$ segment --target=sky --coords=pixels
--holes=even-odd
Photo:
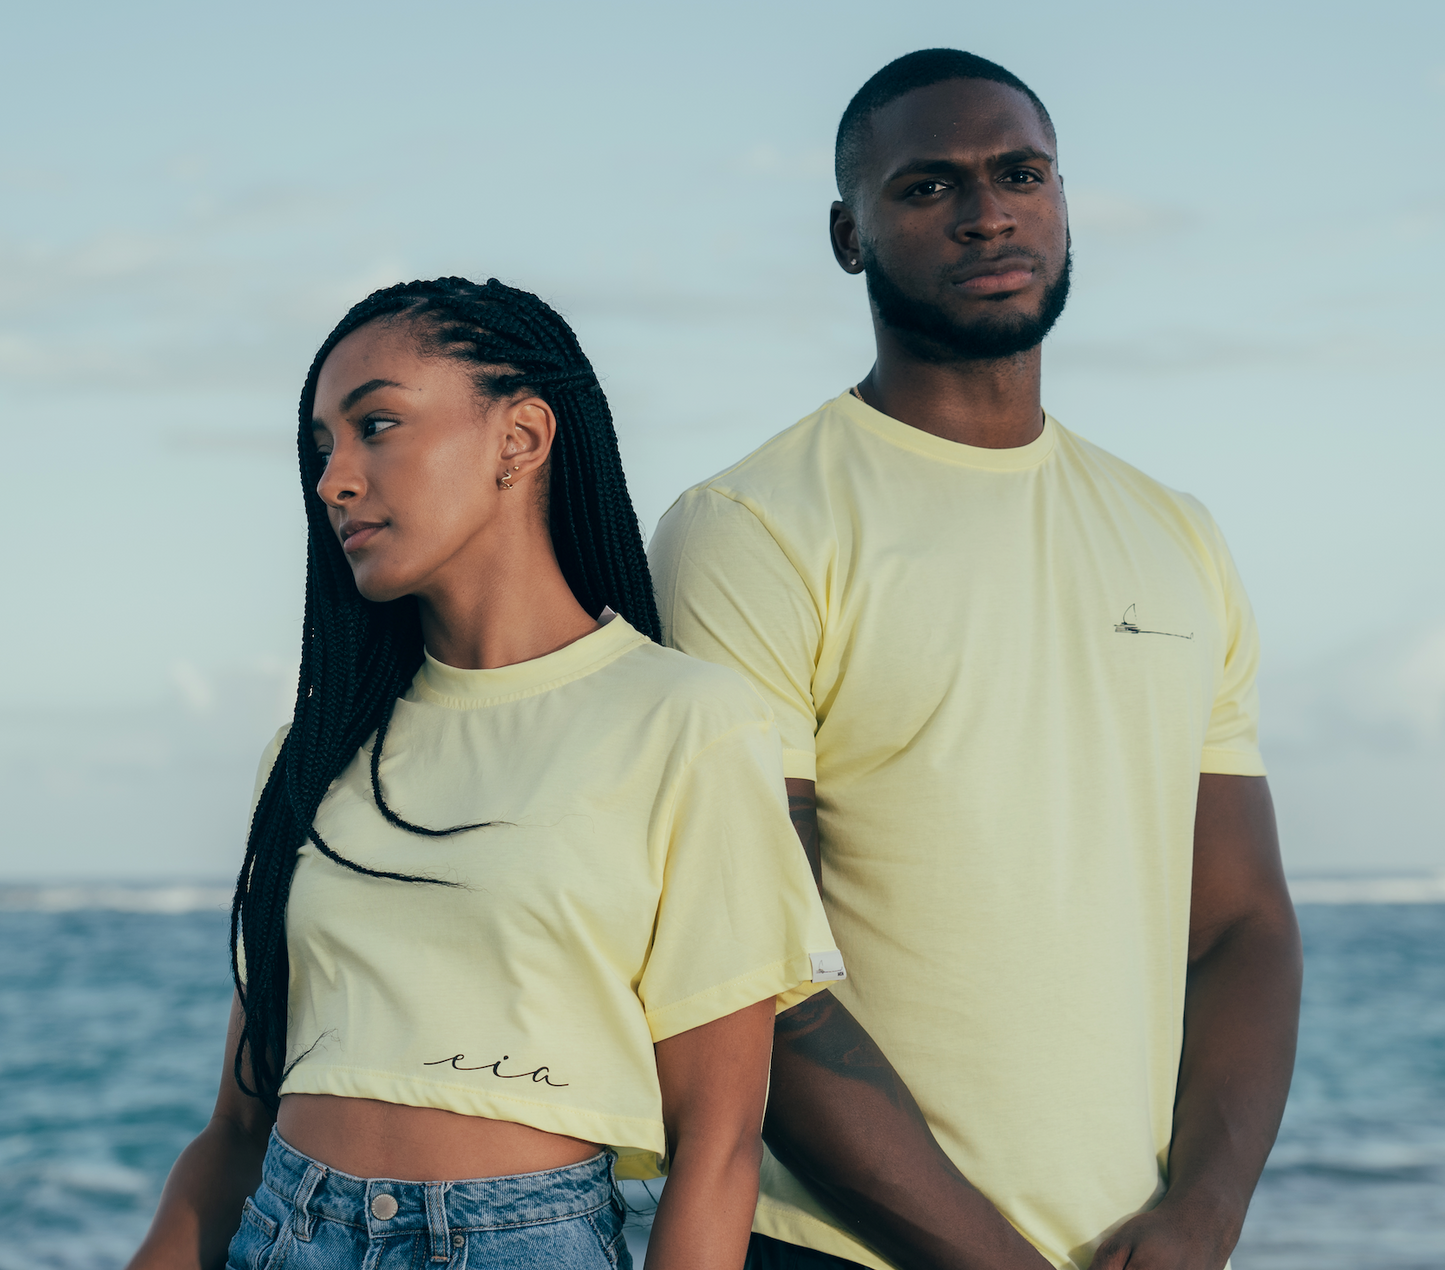
[[[1210,506],[1230,541],[1258,614],[1265,649],[1263,738],[1292,871],[1445,870],[1445,513],[1440,378],[1445,272],[1445,7],[1435,3],[1065,4],[787,2],[726,4],[255,3],[245,6],[135,0],[126,6],[58,3],[9,12],[0,54],[0,453],[0,525],[8,583],[0,653],[0,876],[220,876],[235,870],[256,757],[288,709],[299,639],[305,539],[294,457],[295,399],[313,352],[343,311],[373,288],[415,276],[494,276],[538,292],[571,319],[610,396],[637,509],[649,530],[674,497],[862,377],[872,358],[863,284],[836,269],[826,239],[833,130],[848,97],[883,63],[916,47],[960,46],[1005,64],[1041,94],[1057,124],[1077,262],[1071,305],[1045,347],[1045,405],[1069,427]]]

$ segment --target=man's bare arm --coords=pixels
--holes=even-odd
[[[1200,779],[1196,825],[1184,1040],[1169,1162],[1168,1190],[1156,1209],[1130,1221],[1101,1247],[1092,1266],[1100,1270],[1220,1270],[1236,1244],[1250,1200],[1278,1130],[1293,1070],[1302,972],[1301,944],[1280,858],[1271,797],[1265,778],[1204,774]]]
[[[825,990],[778,1016],[775,1025],[771,1088],[763,1135],[773,1153],[859,1238],[904,1270],[1044,1270],[1049,1265],[965,1177],[940,1148],[913,1096],[876,1044],[842,1004]],[[817,877],[820,873],[814,782],[788,780],[790,814]]]

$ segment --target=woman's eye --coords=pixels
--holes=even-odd
[[[331,452],[319,450],[315,452],[315,458],[319,465],[324,467],[329,460]]]
[[[384,431],[396,426],[398,421],[381,418],[368,418],[362,424],[362,434],[364,438],[373,437]]]

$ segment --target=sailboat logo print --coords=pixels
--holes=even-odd
[[[1193,639],[1193,632],[1187,635],[1171,632],[1143,629],[1137,624],[1136,604],[1131,604],[1125,611],[1120,622],[1114,626],[1114,632],[1118,633],[1159,635],[1189,640]]]

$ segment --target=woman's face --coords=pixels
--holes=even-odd
[[[380,602],[446,587],[451,576],[476,566],[499,519],[515,524],[524,504],[535,512],[532,479],[545,461],[555,426],[549,409],[536,398],[489,403],[478,396],[469,366],[447,358],[421,355],[413,333],[402,324],[372,323],[346,336],[328,356],[318,377],[312,433],[326,466],[317,487],[364,598]],[[525,480],[528,493],[500,486],[503,475],[515,486]]]

